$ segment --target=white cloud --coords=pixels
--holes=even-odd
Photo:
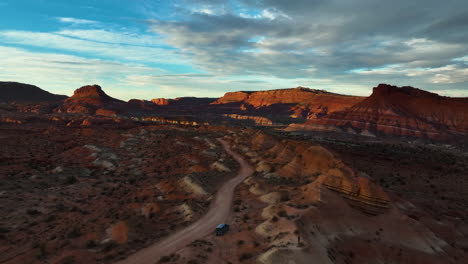
[[[291,17],[290,17],[284,13],[274,9],[263,9],[259,14],[255,14],[239,13],[239,16],[243,18],[252,19],[265,19],[269,20],[282,19],[291,19]]]
[[[0,43],[17,44],[65,51],[82,53],[97,57],[103,57],[118,60],[141,62],[166,63],[171,64],[185,64],[186,62],[177,54],[172,51],[163,48],[147,46],[129,46],[125,44],[139,43],[133,39],[132,35],[126,33],[120,34],[108,32],[90,31],[82,30],[80,31],[64,31],[56,33],[35,32],[25,31],[0,31]],[[96,42],[99,32],[108,42]],[[67,34],[84,37],[89,39],[80,39],[64,35]],[[145,43],[148,39],[143,38],[141,43]]]
[[[78,38],[83,40],[87,40],[95,42],[103,42],[115,44],[120,44],[140,46],[158,46],[163,44],[159,38],[155,35],[142,34],[130,32],[117,32],[100,29],[64,29],[55,33],[63,36],[68,37]]]
[[[18,48],[4,47],[0,46],[0,56],[2,59],[0,66],[0,80],[5,81],[15,81],[33,84],[52,92],[60,94],[71,95],[75,89],[83,85],[96,83],[102,85],[109,94],[114,96],[119,95],[126,100],[135,94],[131,87],[117,87],[117,81],[120,76],[134,75],[143,73],[150,74],[164,73],[164,71],[148,67],[138,64],[127,64],[111,61],[95,59],[90,59],[74,56],[50,53],[45,53],[31,52]]]
[[[214,10],[207,8],[203,8],[201,9],[197,9],[192,11],[195,13],[199,13],[208,15],[212,15],[215,14]]]
[[[350,72],[361,75],[389,75],[402,76],[423,78],[426,82],[436,84],[448,84],[468,82],[468,68],[464,68],[460,65],[452,64],[439,67],[429,68],[413,68],[407,65],[401,65],[389,65],[385,67],[378,68],[372,69],[357,69]]]
[[[225,93],[230,91],[249,90],[263,90],[283,88],[294,87],[301,85],[305,80],[293,79],[284,79],[266,76],[221,76],[206,74],[176,74],[144,75],[138,74],[126,76],[120,80],[120,83],[133,87],[157,87],[165,97],[173,98],[185,96],[208,97],[220,97]]]
[[[75,89],[87,84],[100,84],[109,95],[126,100],[134,98],[147,99],[162,97],[171,98],[185,96],[211,97],[220,96],[229,91],[244,90],[258,90],[294,87],[303,84],[306,80],[296,80],[262,76],[216,76],[208,74],[171,74],[166,71],[145,66],[140,64],[122,63],[106,60],[84,58],[75,56],[51,53],[30,52],[23,49],[0,46],[0,56],[2,60],[0,67],[0,81],[14,81],[33,84],[54,93],[71,95]]]
[[[455,97],[467,97],[466,90],[464,89],[447,89],[443,90],[432,90],[431,92],[437,93],[437,94],[446,96]]]
[[[57,17],[57,20],[63,23],[80,24],[97,24],[97,21],[82,19],[75,18],[69,17]]]
[[[463,56],[465,57],[456,58],[452,60],[454,61],[458,62],[456,61],[465,62],[463,63],[468,64],[468,56]]]

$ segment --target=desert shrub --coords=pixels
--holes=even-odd
[[[97,245],[95,241],[93,240],[88,240],[86,244],[86,246],[88,249],[95,248]]]
[[[251,258],[254,256],[250,253],[244,253],[239,257],[239,261],[243,261]]]
[[[171,259],[171,257],[169,256],[163,256],[160,258],[160,262],[163,263],[169,262]]]
[[[172,254],[168,256],[162,256],[159,261],[159,263],[165,263],[178,260],[180,256],[176,254]]]
[[[282,210],[278,212],[278,216],[281,217],[287,217],[288,215],[286,211],[284,210]]]
[[[81,231],[78,226],[77,228],[76,226],[72,228],[67,235],[68,238],[76,238],[80,236],[81,236]]]
[[[241,246],[245,244],[245,241],[243,240],[238,240],[237,243],[238,246]]]
[[[78,181],[76,177],[72,175],[68,176],[67,176],[64,181],[64,184],[69,185],[74,184]]]
[[[246,214],[244,214],[243,217],[243,221],[245,222],[251,218]]]
[[[68,256],[64,258],[63,258],[61,262],[59,263],[62,264],[73,264],[77,261],[75,261],[75,257],[73,256]]]
[[[44,221],[46,222],[50,222],[54,220],[55,220],[55,216],[54,215],[51,215],[47,216],[47,217]]]
[[[40,244],[35,244],[34,243],[33,248],[37,248],[38,250],[36,256],[38,259],[42,259],[42,258],[46,257],[47,253],[46,249],[46,245],[42,243]]]
[[[290,199],[288,193],[284,192],[282,192],[281,195],[281,201],[284,202],[289,201]]]
[[[272,222],[278,222],[279,220],[280,219],[276,216],[273,216],[271,219]]]
[[[109,241],[111,242],[106,243],[103,248],[104,253],[105,252],[108,252],[113,249],[117,247],[117,243],[113,241]]]
[[[26,213],[29,215],[33,216],[38,215],[41,213],[41,212],[35,209],[27,209]]]

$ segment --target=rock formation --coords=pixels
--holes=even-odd
[[[257,111],[275,114],[284,114],[293,118],[315,118],[326,115],[332,112],[346,109],[363,100],[363,97],[341,95],[332,93],[322,90],[317,90],[301,87],[295,88],[253,92],[252,91],[229,92],[211,104],[216,105],[232,104],[236,108],[244,111],[250,108]]]
[[[87,85],[75,90],[74,95],[66,100],[67,101],[69,102],[74,101],[80,101],[84,102],[88,104],[99,105],[110,102],[121,102],[121,101],[111,97],[106,94],[99,85]]]
[[[369,181],[369,179],[357,174],[350,168],[345,165],[331,153],[323,147],[310,145],[290,140],[280,141],[273,137],[259,132],[252,138],[253,148],[264,154],[267,158],[262,158],[259,164],[262,163],[270,164],[276,168],[276,172],[279,177],[293,181],[298,181],[305,178],[313,182],[303,187],[303,195],[308,198],[303,201],[316,202],[321,201],[320,194],[320,187],[323,186],[328,189],[339,193],[348,200],[350,204],[369,214],[378,214],[385,211],[389,208],[389,196],[377,185]]]
[[[440,96],[437,94],[411,87],[398,87],[385,84],[381,84],[373,88],[373,92],[371,96],[353,106],[349,110],[339,111],[315,120],[310,120],[303,124],[297,124],[290,126],[289,130],[314,130],[349,131],[357,133],[380,133],[394,135],[436,138],[448,133],[468,133],[468,98],[453,98]]]
[[[88,114],[95,114],[97,109],[101,109],[98,114],[103,114],[107,115],[110,113],[103,110],[110,110],[116,113],[120,110],[125,109],[125,104],[124,102],[111,97],[106,94],[99,85],[88,85],[80,88],[75,91],[73,96],[65,100],[63,105],[56,109],[57,112],[79,113]]]
[[[234,119],[241,120],[247,120],[252,121],[256,124],[254,125],[263,126],[269,126],[273,125],[273,122],[269,119],[264,117],[258,116],[250,116],[235,114],[225,114],[224,116]]]
[[[157,106],[154,102],[145,100],[133,99],[132,99],[128,101],[127,105],[130,109],[134,109],[139,110],[137,109],[144,110],[154,110],[158,107]]]
[[[155,104],[160,105],[169,105],[169,100],[164,98],[158,98],[150,100]]]

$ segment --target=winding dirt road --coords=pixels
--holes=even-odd
[[[209,211],[200,219],[196,222],[159,242],[156,243],[129,256],[127,259],[117,262],[117,264],[154,264],[163,256],[169,255],[183,248],[195,240],[203,237],[213,232],[216,226],[221,223],[225,223],[229,216],[231,210],[235,188],[247,177],[253,173],[253,170],[247,162],[238,154],[232,151],[226,141],[218,139],[224,147],[225,151],[235,159],[240,165],[240,169],[236,177],[229,180],[219,189],[214,200],[211,205]]]

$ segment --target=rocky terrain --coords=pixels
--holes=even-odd
[[[365,145],[372,153],[357,152],[359,148],[341,144],[325,144],[321,146],[307,140],[294,140],[270,135],[249,129],[236,131],[225,136],[237,152],[242,154],[250,163],[256,172],[239,186],[235,196],[230,221],[232,231],[222,237],[210,235],[195,241],[185,248],[161,258],[159,263],[311,263],[378,263],[382,262],[407,263],[464,263],[468,253],[466,237],[468,233],[466,192],[468,182],[462,175],[467,172],[468,156],[452,156],[456,165],[447,160],[437,163],[447,168],[436,168],[428,166],[432,161],[430,153],[413,150],[414,159],[399,165],[398,160],[405,151],[410,151],[411,147],[400,146],[394,152],[375,157],[379,144]],[[409,169],[416,160],[421,163],[421,173],[417,176]],[[448,175],[448,179],[433,176],[437,175]],[[443,157],[448,153],[436,151]],[[454,190],[450,195],[446,190]],[[413,148],[425,148],[421,145]]]
[[[297,124],[289,126],[289,130],[327,130],[336,131],[336,130],[369,135],[381,134],[416,137],[439,138],[452,134],[468,133],[468,98],[455,98],[443,97],[436,94],[411,87],[398,87],[385,84],[381,84],[374,88],[371,96],[356,104],[348,110],[335,112],[316,120],[311,120],[303,124]]]
[[[72,97],[51,103],[39,95],[35,100],[36,104],[17,103],[0,105],[3,112],[12,112],[46,114],[62,113],[132,118],[146,120],[183,120],[188,122],[243,126],[274,127],[290,132],[321,131],[355,134],[372,137],[393,136],[409,138],[421,138],[443,140],[465,137],[468,132],[468,99],[445,97],[412,87],[398,87],[385,84],[381,84],[374,88],[371,97],[348,96],[303,87],[255,92],[251,91],[229,92],[220,98],[207,98],[183,97],[172,99],[159,98],[151,100],[143,100],[133,99],[126,102],[113,98],[105,93],[99,85],[84,86],[76,90]],[[16,92],[22,94],[21,89],[28,86],[16,84],[4,91],[11,91],[14,87]]]
[[[253,111],[266,114],[264,112],[287,114],[292,118],[303,118],[312,119],[326,115],[333,112],[346,109],[365,99],[357,96],[348,96],[331,93],[323,90],[317,90],[301,87],[291,89],[283,89],[266,91],[250,92],[231,92],[227,93],[216,101],[211,104],[216,105],[227,105],[234,108],[240,109],[246,112]]]
[[[21,104],[21,86],[12,100],[2,104],[0,110],[0,257],[0,263],[113,263],[130,259],[143,249],[150,250],[180,231],[191,230],[190,241],[182,241],[181,247],[149,262],[136,257],[138,263],[233,263],[395,263],[465,263],[468,256],[468,154],[466,98],[449,98],[410,87],[398,87],[381,84],[369,98],[346,96],[301,87],[269,91],[228,93],[221,98],[183,98],[121,101],[110,96],[98,85],[83,86],[75,91],[74,95],[57,101],[39,96]],[[211,220],[218,219],[216,204],[220,200],[229,205],[221,208],[232,229],[224,236],[197,233],[196,226],[210,231]]]
[[[1,176],[0,193],[1,204],[0,211],[0,263],[91,263],[110,262],[120,255],[124,255],[159,239],[199,218],[209,205],[210,198],[221,182],[230,177],[230,172],[236,170],[236,163],[231,161],[221,149],[215,138],[222,134],[222,129],[156,126],[140,126],[136,124],[124,129],[104,127],[100,124],[90,125],[83,124],[75,127],[45,124],[37,125],[2,125],[0,163]]]

